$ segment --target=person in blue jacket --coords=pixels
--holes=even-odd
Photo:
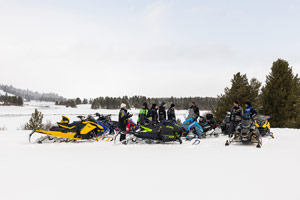
[[[248,100],[246,103],[245,101],[245,107],[244,114],[248,115],[249,117],[253,119],[257,114],[256,110],[254,108]]]

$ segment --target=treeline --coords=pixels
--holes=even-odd
[[[72,99],[64,101],[57,101],[56,100],[55,105],[63,105],[67,107],[76,108],[77,108],[77,105],[84,104],[88,104],[89,102],[87,99],[83,99],[82,101],[79,97],[75,99]],[[92,103],[92,100],[91,101],[90,99],[90,103]]]
[[[144,102],[147,102],[150,107],[153,103],[154,103],[158,105],[162,102],[166,102],[169,106],[172,102],[173,103],[175,104],[177,109],[187,109],[192,101],[195,101],[200,110],[210,110],[214,109],[218,102],[218,98],[208,97],[191,97],[179,98],[175,97],[165,98],[148,98],[144,96],[137,96],[129,97],[126,96],[122,97],[100,97],[93,100],[91,108],[94,109],[119,109],[121,103],[125,103],[129,109],[132,108],[140,108]]]
[[[249,81],[246,74],[236,73],[231,81],[231,88],[225,88],[224,93],[219,96],[220,99],[214,111],[215,116],[219,122],[223,119],[227,111],[230,111],[234,100],[240,101],[242,107],[245,101],[250,101],[260,114],[270,116],[271,126],[282,128],[300,128],[300,81],[298,74],[294,74],[292,68],[286,60],[279,59],[272,64],[271,72],[267,76],[263,88],[261,82],[254,78]]]
[[[1,85],[0,83],[0,89],[7,93],[17,96],[21,97],[26,100],[29,101],[33,100],[42,101],[52,102],[59,101],[63,101],[67,100],[65,98],[54,93],[44,93],[34,92],[30,90],[25,90],[16,88],[11,85]]]
[[[22,97],[16,96],[8,96],[7,94],[5,95],[0,95],[0,102],[3,102],[3,105],[10,105],[23,106],[23,101]]]

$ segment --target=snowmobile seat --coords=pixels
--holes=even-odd
[[[207,114],[206,115],[206,119],[208,120],[212,120],[214,118],[213,114],[209,113]]]
[[[70,129],[63,128],[56,126],[54,126],[50,128],[50,131],[62,132],[65,133],[70,132],[74,132],[77,130],[73,129],[74,130]]]
[[[67,129],[73,129],[79,124],[81,123],[79,122],[74,122],[70,124],[61,123],[57,123],[59,127]]]

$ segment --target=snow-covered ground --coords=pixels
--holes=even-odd
[[[8,131],[0,131],[0,200],[64,200],[68,199],[72,200],[83,199],[89,200],[100,199],[193,199],[239,200],[243,199],[250,200],[283,200],[300,200],[299,184],[300,176],[300,130],[286,129],[273,129],[276,139],[264,138],[262,148],[258,149],[253,145],[233,145],[225,147],[225,137],[203,139],[200,145],[194,147],[188,143],[181,145],[177,144],[161,145],[115,145],[109,142],[54,144],[29,144],[28,139],[29,131],[15,130],[20,126],[19,124],[28,120],[35,107],[42,111],[46,118],[51,118],[54,122],[60,120],[60,114],[66,114],[76,119],[75,114],[87,114],[96,112],[87,106],[83,106],[78,109],[43,105],[34,104],[23,107],[0,107],[0,126],[6,122]],[[110,111],[104,109],[102,113]]]

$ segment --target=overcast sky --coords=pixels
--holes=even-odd
[[[144,95],[154,97],[181,96],[216,96],[223,92],[225,86],[229,86],[233,74],[239,71],[247,74],[249,78],[255,77],[264,83],[265,77],[269,72],[272,62],[279,58],[287,59],[296,72],[300,74],[300,1],[296,0],[172,0],[161,1],[133,0],[81,0],[18,0],[0,0],[0,83],[13,85],[20,88],[34,90],[42,92],[55,92],[66,97],[86,97],[136,95]]]

